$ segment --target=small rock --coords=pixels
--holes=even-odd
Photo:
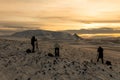
[[[50,57],[54,57],[54,56],[52,53],[48,53],[49,58]]]
[[[72,74],[75,74],[73,71]]]
[[[52,69],[55,70],[55,68]]]
[[[112,77],[111,73],[109,76]]]
[[[102,71],[105,71],[103,68]]]
[[[52,67],[50,64],[49,67]]]
[[[95,65],[96,65],[96,63],[92,63]]]
[[[26,53],[31,53],[32,52],[29,48],[28,50],[27,48]]]
[[[107,66],[112,65],[111,62],[112,61],[106,61],[106,64]]]
[[[85,71],[87,71],[87,69],[82,69]]]
[[[46,68],[47,68],[47,66],[43,66]]]
[[[19,80],[17,78],[14,80]]]
[[[31,80],[31,78],[26,79],[29,80]]]
[[[112,67],[108,67],[111,69],[112,69]]]
[[[43,76],[44,75],[47,73],[43,72]]]
[[[74,65],[74,62],[72,62],[72,65]]]
[[[66,68],[66,66],[63,66],[63,68]]]
[[[57,80],[55,77],[54,80]]]
[[[85,72],[82,72],[83,75]]]

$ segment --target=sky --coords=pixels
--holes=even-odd
[[[106,34],[108,34],[114,33],[119,36],[120,32],[118,31],[116,32],[115,30],[120,30],[120,0],[0,0],[0,34],[7,34],[12,33],[16,31],[26,30],[31,29],[40,29],[56,31],[63,30],[74,30],[87,29],[92,30],[105,28],[109,30],[110,29],[112,29],[114,31]],[[105,34],[104,32],[102,33],[100,31],[100,34]],[[99,34],[98,32],[95,34]]]

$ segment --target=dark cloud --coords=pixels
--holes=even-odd
[[[20,29],[27,28],[28,30],[29,27],[17,25],[2,25],[1,29],[2,28],[4,27],[5,28],[13,28]]]
[[[0,35],[10,35],[16,32],[17,31],[11,30],[0,30]]]
[[[0,22],[0,28],[10,28],[8,29],[14,28],[19,30],[26,29],[36,29],[41,28],[39,27],[45,25],[43,24],[31,23],[17,22]]]
[[[15,22],[17,23],[13,22],[14,23],[8,22],[0,22],[0,35],[9,35],[19,31],[27,30],[31,30],[40,29],[40,26],[44,24],[40,24],[30,23],[32,24],[28,23],[23,23],[17,22],[19,23]],[[36,25],[36,26],[35,27],[35,25]]]
[[[115,30],[111,28],[99,28],[95,29],[88,29],[74,30],[67,30],[66,32],[72,33],[85,34],[99,34],[99,33],[103,34],[116,33],[120,33],[120,29],[116,30]]]

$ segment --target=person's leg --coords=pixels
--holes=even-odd
[[[58,58],[58,48],[56,48],[56,55]]]
[[[31,44],[32,46],[32,53],[33,51],[33,44]]]
[[[58,49],[58,57],[59,55],[59,47]]]
[[[55,47],[55,56],[57,56],[57,49]]]
[[[58,58],[58,48],[56,48],[56,55]]]
[[[55,56],[58,57],[59,55],[59,48],[55,48]]]
[[[33,43],[32,47],[33,46],[32,52],[35,52],[35,45]]]
[[[97,59],[97,63],[99,60],[99,56]]]
[[[101,58],[102,62],[103,65],[104,63],[104,62],[103,58]]]

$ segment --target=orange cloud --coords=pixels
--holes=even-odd
[[[95,27],[98,28],[106,26],[109,27],[120,27],[120,5],[120,0],[61,0],[63,1],[59,0],[0,0],[0,21],[3,22],[15,24],[17,23],[20,25],[30,26],[30,25],[36,28],[36,26],[43,29],[54,30],[61,30],[72,29],[91,28]]]

